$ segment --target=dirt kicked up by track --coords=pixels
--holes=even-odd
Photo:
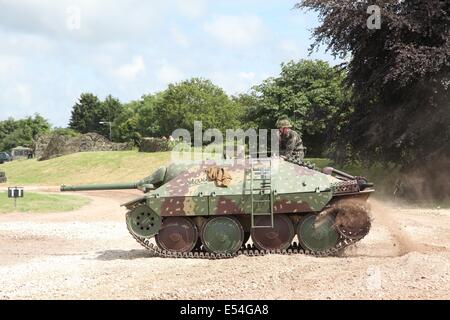
[[[118,206],[140,194],[132,191],[82,193],[93,200],[90,205],[76,212],[45,214],[0,214],[0,299],[373,299],[450,299],[450,210],[414,209],[399,208],[375,200],[371,201],[374,222],[371,231],[360,243],[347,249],[342,257],[318,258],[300,255],[270,255],[259,257],[240,256],[229,260],[166,259],[153,257],[130,236],[125,225],[125,209]]]

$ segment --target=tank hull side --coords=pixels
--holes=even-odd
[[[147,205],[154,211],[164,217],[177,216],[203,216],[226,215],[240,215],[251,214],[252,210],[252,200],[250,195],[224,195],[220,196],[207,196],[195,197],[185,196],[161,198],[151,197],[147,197]],[[273,196],[273,210],[274,214],[289,213],[319,212],[330,202],[333,197],[332,192],[322,192],[320,193],[304,193],[278,194]],[[258,207],[254,203],[254,211],[270,213],[270,204],[261,203]],[[270,200],[270,195],[262,195],[257,199],[262,200]]]

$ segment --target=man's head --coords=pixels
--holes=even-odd
[[[292,128],[292,125],[288,118],[282,118],[284,119],[279,119],[276,124],[277,128],[279,129],[288,128]]]
[[[290,119],[284,118],[283,119],[279,119],[276,124],[277,128],[278,128],[281,135],[287,135],[289,132],[290,128],[292,128],[292,126],[289,120]]]

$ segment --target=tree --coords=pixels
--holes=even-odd
[[[96,132],[108,138],[110,134],[110,129],[109,124],[113,124],[116,118],[121,114],[122,110],[122,104],[118,99],[114,98],[109,94],[102,103],[101,101],[100,107],[96,115],[96,120],[98,120],[98,123],[103,122],[100,126]]]
[[[157,109],[156,110],[158,98],[159,100],[162,94],[158,93],[154,95],[144,95],[141,100],[136,110],[138,118],[137,125],[138,132],[143,136],[152,137],[161,135],[160,123],[160,119],[158,118]]]
[[[172,84],[155,100],[155,113],[156,117],[160,122],[160,133],[163,135],[170,135],[176,129],[188,129],[193,135],[194,121],[202,121],[204,130],[215,128],[225,132],[226,129],[232,129],[240,127],[240,118],[242,114],[242,109],[240,105],[232,101],[223,90],[208,80],[195,78],[176,84]]]
[[[399,1],[395,0],[361,1],[344,0],[340,1],[312,0],[303,0],[296,6],[300,8],[314,10],[319,14],[322,24],[314,30],[315,43],[312,49],[324,44],[334,55],[342,57],[350,56],[348,84],[354,88],[355,111],[343,140],[350,142],[363,159],[397,163],[406,166],[421,166],[425,160],[450,156],[450,91],[450,36],[448,27],[450,22],[450,5],[449,1],[429,0]],[[367,8],[376,3],[381,9],[381,29],[370,30],[366,26],[368,17]]]
[[[15,120],[12,118],[0,122],[0,151],[6,150],[10,150],[15,147],[20,146],[32,147],[33,141],[38,135],[49,132],[51,127],[48,121],[38,114],[33,115],[35,116],[19,120]]]
[[[51,134],[62,136],[71,137],[75,137],[81,134],[73,129],[67,128],[56,127],[51,130]]]
[[[98,116],[100,112],[101,106],[101,102],[98,97],[90,93],[83,93],[80,98],[78,102],[74,105],[69,125],[70,128],[77,131],[81,133],[98,132],[100,127],[99,122],[100,120]]]
[[[69,127],[77,132],[84,133],[95,132],[103,135],[109,138],[109,125],[101,124],[99,122],[113,123],[117,117],[122,113],[122,106],[119,100],[109,95],[104,101],[100,101],[97,96],[90,93],[83,93],[78,102],[74,105],[70,122]]]
[[[115,141],[124,142],[134,141],[138,136],[138,116],[137,111],[139,103],[134,101],[123,106],[122,111],[116,118],[112,127],[113,129],[113,136]]]
[[[117,141],[133,141],[137,143],[141,137],[153,137],[160,136],[160,122],[156,114],[156,110],[155,101],[160,94],[154,95],[144,95],[140,100],[134,101],[124,105],[119,116],[117,116],[113,125],[113,135]]]
[[[253,121],[259,128],[274,128],[277,120],[282,117],[289,117],[295,128],[303,133],[305,144],[308,148],[308,156],[322,156],[323,152],[334,142],[336,137],[346,125],[352,110],[350,90],[346,89],[343,84],[346,76],[345,72],[338,68],[332,67],[326,62],[322,61],[301,60],[297,62],[292,61],[281,65],[281,73],[279,77],[266,79],[261,85],[255,86],[249,96],[240,96],[239,102],[247,106],[247,119]]]

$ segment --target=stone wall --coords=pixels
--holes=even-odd
[[[38,159],[40,159],[43,155],[49,143],[52,138],[52,135],[41,135],[36,138],[33,144],[34,153],[34,157]]]
[[[130,143],[113,143],[103,136],[96,133],[89,133],[74,137],[59,135],[41,136],[36,139],[34,146],[35,152],[35,156],[40,161],[54,158],[69,154],[80,152],[101,151],[118,151],[131,150],[134,146]]]

